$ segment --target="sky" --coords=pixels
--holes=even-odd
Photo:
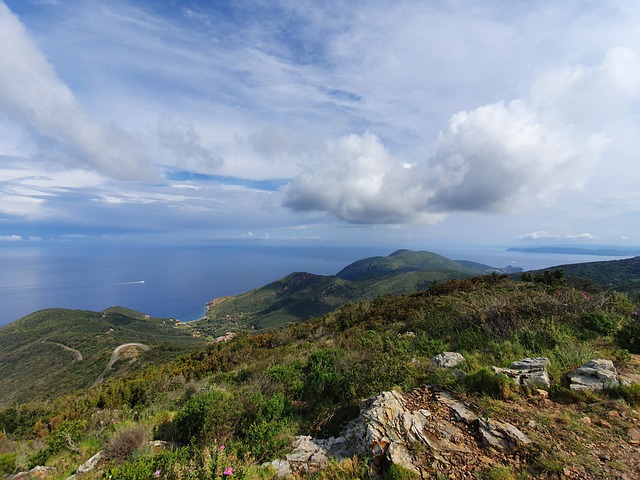
[[[388,0],[318,1],[295,0],[0,0],[0,243],[80,241],[181,243],[222,241],[317,242],[426,248],[442,245],[640,245],[639,215],[640,211],[640,2],[633,0],[537,0]]]

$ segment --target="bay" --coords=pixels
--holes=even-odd
[[[304,271],[325,275],[334,274],[351,262],[365,257],[392,253],[382,248],[303,246],[208,245],[192,246],[126,246],[120,245],[98,246],[83,245],[3,246],[0,250],[0,327],[38,310],[48,308],[64,308],[100,311],[111,306],[124,306],[153,316],[175,318],[186,322],[204,316],[206,303],[214,298],[238,294],[269,283],[295,271]]]
[[[154,316],[176,318],[185,322],[203,317],[206,303],[214,298],[239,294],[266,284],[295,271],[303,271],[324,275],[333,275],[355,260],[378,255],[388,255],[396,249],[385,246],[286,245],[222,244],[189,246],[123,245],[48,244],[32,245],[27,244],[9,245],[5,244],[0,247],[0,327],[38,310],[53,307],[100,311],[116,304]],[[496,267],[519,266],[526,270],[545,268],[559,264],[612,260],[614,257],[509,252],[503,247],[422,248],[456,260],[471,260]]]

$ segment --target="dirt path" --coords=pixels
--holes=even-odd
[[[140,343],[128,343],[117,346],[112,352],[110,360],[108,364],[104,370],[96,380],[93,385],[94,387],[103,381],[105,376],[112,367],[115,362],[119,360],[121,353],[124,348],[131,347],[137,347],[145,351],[152,349],[150,347],[144,344]]]
[[[55,342],[51,342],[43,341],[42,343],[50,344],[58,346],[68,351],[73,353],[75,356],[75,360],[79,361],[83,361],[83,356],[81,352],[78,350],[70,347],[61,343]]]

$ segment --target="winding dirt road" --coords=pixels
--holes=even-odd
[[[104,370],[96,380],[93,385],[94,387],[103,381],[105,376],[112,367],[114,363],[120,359],[120,355],[123,349],[129,347],[137,347],[142,350],[147,351],[152,348],[142,343],[127,343],[117,346],[112,352],[110,360],[108,364]]]
[[[58,342],[53,342],[43,341],[42,343],[50,344],[58,346],[74,354],[77,361],[82,361],[83,357],[82,353],[78,350]]]

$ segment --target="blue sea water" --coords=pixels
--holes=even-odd
[[[238,294],[266,284],[295,271],[304,271],[325,275],[334,274],[353,261],[376,255],[388,255],[394,250],[387,247],[356,247],[281,245],[260,246],[251,244],[192,246],[135,246],[112,245],[106,246],[78,245],[4,245],[0,246],[0,327],[38,310],[55,307],[100,311],[115,304],[160,317],[170,317],[188,321],[203,317],[206,302],[218,297]],[[440,249],[423,248],[457,260],[470,260],[498,267],[513,265],[529,269],[543,268],[559,264],[608,260],[612,257],[593,257],[582,255],[557,255],[508,252],[503,248],[461,249]]]
[[[56,307],[100,311],[114,305],[123,306],[155,316],[176,318],[187,322],[204,316],[206,303],[216,297],[235,295],[266,284],[295,271],[305,271],[326,275],[336,273],[346,265],[361,258],[392,253],[380,248],[357,248],[233,245],[193,246],[128,246],[116,245],[99,247],[84,245],[7,246],[0,246],[0,327],[37,310]]]

